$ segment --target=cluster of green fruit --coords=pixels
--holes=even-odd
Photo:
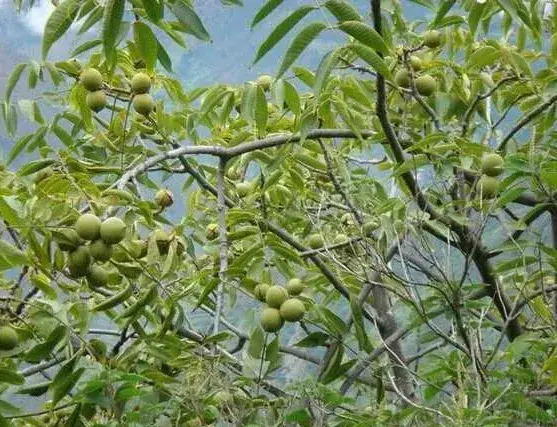
[[[106,93],[102,90],[103,86],[103,76],[99,71],[93,68],[87,68],[80,73],[80,82],[88,92],[86,99],[87,106],[94,112],[99,112],[107,105],[107,98]],[[146,74],[141,72],[134,75],[131,81],[132,99],[133,107],[137,113],[147,116],[155,109],[155,101],[149,93],[151,86],[151,78]]]
[[[418,93],[423,96],[429,96],[436,92],[437,84],[436,80],[431,75],[426,74],[415,77],[414,82],[415,86]],[[432,49],[439,47],[443,44],[442,34],[435,30],[431,30],[424,33],[422,37],[424,45]],[[407,89],[411,88],[411,76],[408,69],[404,68],[396,72],[394,79],[397,86],[402,87]],[[412,55],[409,59],[409,63],[410,67],[414,73],[418,73],[422,70],[423,66],[422,60],[418,56]]]
[[[481,167],[482,175],[478,181],[476,186],[478,194],[480,192],[482,198],[487,199],[494,198],[498,192],[499,181],[496,177],[500,175],[503,171],[504,160],[498,153],[491,153],[483,157]]]
[[[77,278],[85,276],[89,285],[94,288],[105,286],[108,282],[108,272],[101,266],[93,263],[93,260],[102,263],[110,260],[114,252],[113,245],[121,242],[126,234],[126,225],[120,218],[112,217],[102,221],[95,214],[83,214],[78,218],[73,229],[66,230],[64,234],[67,239],[63,242],[59,242],[60,249],[68,252],[67,263],[68,269],[71,276]],[[85,241],[90,241],[86,246]]]
[[[260,318],[260,323],[263,330],[267,332],[276,332],[280,330],[285,321],[292,322],[297,322],[301,320],[305,313],[305,307],[302,301],[297,297],[303,292],[304,288],[300,279],[294,278],[287,283],[286,288],[279,286],[271,286],[267,284],[260,284],[255,287],[254,294],[259,301],[266,302],[267,306],[261,313]]]
[[[17,333],[14,328],[8,325],[0,326],[0,351],[8,351],[13,349],[17,346],[19,342],[19,338]]]

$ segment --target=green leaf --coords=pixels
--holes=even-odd
[[[58,402],[69,393],[78,381],[86,369],[82,367],[78,369],[69,375],[61,378],[58,382],[54,381],[52,385],[53,391],[53,404]]]
[[[528,265],[529,265],[538,261],[538,258],[534,256],[522,256],[503,262],[496,267],[495,272],[498,273],[502,273],[510,270],[519,269],[521,270]]]
[[[264,92],[261,86],[257,85],[256,94],[254,108],[254,116],[256,127],[259,137],[264,137],[268,118],[268,113],[267,100]]]
[[[363,60],[367,63],[378,73],[384,76],[387,80],[392,80],[392,76],[388,67],[381,57],[372,49],[366,46],[359,44],[354,44],[349,46],[351,50],[359,56]]]
[[[23,72],[28,65],[24,63],[20,63],[15,66],[7,81],[5,93],[5,101],[9,101],[13,92],[13,90],[18,82]]]
[[[124,13],[125,5],[125,0],[107,0],[104,11],[103,19],[102,38],[106,58],[112,58],[116,47],[116,43],[118,39]]]
[[[152,22],[156,23],[164,17],[164,2],[160,0],[142,0],[143,7],[147,15]]]
[[[301,54],[305,49],[321,32],[327,28],[326,24],[321,22],[317,22],[309,25],[299,32],[290,45],[284,57],[278,73],[277,74],[277,78],[281,77],[285,73]]]
[[[430,28],[436,28],[437,26],[442,20],[445,16],[450,10],[456,2],[456,0],[444,0],[438,9],[434,19],[431,23],[429,27]]]
[[[3,240],[0,240],[0,258],[5,264],[11,268],[22,265],[28,264],[29,260],[26,254],[14,246],[10,244]]]
[[[27,176],[38,171],[43,169],[57,162],[52,159],[45,159],[43,160],[39,160],[28,163],[19,170],[18,174],[21,176]]]
[[[500,52],[496,49],[490,46],[483,46],[472,53],[468,59],[467,64],[468,68],[481,68],[485,66],[493,64],[500,56]]]
[[[5,383],[15,385],[20,385],[25,383],[25,377],[24,377],[16,372],[8,369],[2,368],[0,368],[0,383]]]
[[[275,9],[281,4],[282,4],[284,0],[268,0],[258,11],[255,16],[251,24],[252,29],[259,23],[264,19]]]
[[[172,63],[171,59],[169,55],[161,43],[157,41],[157,57],[159,62],[165,69],[167,71],[171,73],[173,72],[172,67]]]
[[[478,25],[484,13],[485,7],[487,3],[474,2],[468,18],[468,23],[470,30],[471,36],[474,36],[477,30]]]
[[[186,31],[193,35],[197,38],[204,41],[209,41],[210,37],[198,16],[192,8],[182,0],[177,0],[171,7],[172,11],[181,23],[186,27]]]
[[[45,60],[52,45],[61,38],[70,27],[74,20],[81,5],[81,0],[64,0],[53,10],[46,23],[42,43],[42,56]]]
[[[323,5],[328,9],[330,13],[334,15],[336,19],[340,22],[351,21],[361,21],[361,17],[357,10],[351,4],[344,0],[329,0]]]
[[[134,38],[135,43],[146,65],[147,70],[151,72],[154,71],[157,60],[158,47],[159,43],[155,35],[149,26],[142,22],[134,22],[133,26]]]
[[[360,350],[363,350],[369,353],[372,349],[372,345],[366,332],[361,308],[357,298],[354,298],[351,294],[350,299],[350,307],[354,324],[358,345]]]
[[[83,34],[96,24],[102,19],[104,9],[102,5],[98,5],[91,11],[79,29],[78,34]]]
[[[335,350],[324,369],[321,381],[323,384],[327,384],[331,382],[337,378],[341,374],[340,369],[344,353],[344,349],[342,345],[337,345]]]
[[[252,333],[249,341],[248,354],[252,357],[256,359],[260,359],[263,354],[264,341],[265,341],[264,333],[260,327],[256,327]]]
[[[362,44],[374,50],[383,54],[388,54],[390,50],[380,34],[371,27],[359,21],[350,21],[348,22],[344,22],[339,25],[339,29],[349,35]]]
[[[98,39],[93,39],[95,40],[90,40],[82,44],[77,47],[71,52],[71,56],[77,56],[102,44],[102,40]]]
[[[294,346],[299,347],[309,347],[326,346],[329,341],[329,335],[322,332],[312,332],[301,340],[294,344]]]
[[[316,74],[314,84],[314,93],[317,98],[325,86],[328,79],[333,68],[336,64],[340,52],[339,48],[335,50],[330,52],[324,56],[319,65]]]
[[[275,27],[273,31],[269,35],[260,46],[256,54],[253,64],[257,63],[260,59],[268,53],[279,41],[283,39],[286,34],[310,12],[316,9],[316,7],[310,6],[303,6],[297,9]]]

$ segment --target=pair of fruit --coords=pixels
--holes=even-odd
[[[288,282],[287,289],[279,286],[271,286],[264,284],[259,285],[255,288],[254,293],[258,299],[267,303],[268,307],[264,308],[260,316],[260,324],[264,331],[269,332],[277,332],[283,326],[284,321],[293,322],[301,321],[305,313],[305,307],[302,301],[295,297],[303,291],[303,285],[299,279],[293,279]]]
[[[131,87],[133,95],[133,101],[132,99],[133,106],[136,112],[148,117],[155,107],[155,101],[149,93],[151,86],[151,79],[146,73],[136,73],[131,81]]]
[[[497,195],[499,183],[498,179],[496,177],[500,175],[503,171],[504,160],[498,153],[492,153],[485,156],[482,160],[481,169],[483,174],[478,181],[476,185],[477,191],[483,199],[489,199],[493,198]]]
[[[424,96],[428,96],[432,95],[435,91],[437,87],[436,80],[431,76],[426,74],[415,78],[414,83],[417,91],[420,95]],[[395,75],[395,83],[399,86],[405,88],[410,88],[411,84],[410,75],[409,70],[403,69],[398,71]]]
[[[17,333],[10,325],[0,326],[0,351],[8,351],[13,349],[17,346],[19,342],[19,338]]]
[[[106,106],[107,100],[106,93],[102,90],[103,84],[103,76],[99,71],[93,68],[87,68],[80,73],[80,82],[88,92],[86,96],[86,103],[89,108],[95,112],[99,112]]]

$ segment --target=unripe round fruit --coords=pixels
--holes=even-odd
[[[324,246],[324,242],[323,237],[319,234],[313,234],[309,236],[308,241],[308,245],[309,245],[311,249],[319,249],[323,247]]]
[[[426,31],[423,35],[423,39],[424,45],[430,48],[436,48],[442,45],[443,41],[442,36],[440,32],[435,30],[428,30],[430,31]]]
[[[122,241],[126,234],[126,224],[119,218],[115,217],[111,217],[102,222],[100,229],[100,236],[102,240],[106,243],[111,244],[116,244]]]
[[[92,265],[86,277],[88,284],[93,288],[106,286],[108,282],[108,272],[103,268],[97,265]]]
[[[107,100],[106,94],[101,90],[93,92],[89,92],[86,96],[86,104],[91,110],[95,112],[99,112],[106,106]]]
[[[333,243],[336,244],[341,244],[348,243],[350,239],[349,238],[347,235],[343,234],[337,234],[334,239]]]
[[[411,83],[410,78],[409,72],[405,69],[401,69],[396,72],[394,79],[397,86],[405,88],[409,88]]]
[[[131,86],[133,94],[144,94],[149,92],[151,87],[151,79],[147,74],[143,73],[138,73],[134,75],[131,81]]]
[[[89,245],[89,251],[91,255],[95,260],[104,262],[110,260],[113,254],[114,250],[112,245],[105,243],[102,239],[98,239],[93,242]]]
[[[164,208],[167,207],[171,206],[173,203],[173,194],[169,190],[163,189],[159,189],[161,190],[158,190],[155,196],[155,201],[157,205]]]
[[[435,92],[437,85],[436,80],[432,77],[428,75],[424,75],[419,77],[415,80],[415,85],[417,90],[419,94],[426,97],[431,95]]]
[[[280,314],[283,319],[289,322],[295,322],[300,321],[303,317],[305,313],[305,308],[304,304],[300,300],[296,298],[291,298],[293,299],[289,299],[282,304],[280,308]]]
[[[477,190],[480,195],[485,199],[489,199],[493,198],[497,195],[499,183],[497,179],[486,175],[484,175],[477,181]]]
[[[235,167],[232,167],[227,170],[226,175],[229,179],[234,181],[240,179],[241,174],[239,169]]]
[[[70,253],[68,257],[68,267],[70,274],[74,277],[81,277],[85,276],[88,272],[91,261],[91,256],[88,248],[84,246],[80,246],[75,250]]]
[[[59,232],[64,235],[65,239],[64,241],[58,241],[58,247],[63,251],[70,251],[74,250],[83,243],[83,241],[75,230],[76,229],[66,229]]]
[[[98,239],[100,235],[101,221],[96,215],[92,214],[82,214],[78,219],[75,224],[75,231],[77,232],[78,236],[85,240],[89,240],[92,241]]]
[[[0,350],[8,351],[13,349],[18,346],[19,338],[15,330],[10,326],[2,326],[0,329]]]
[[[136,112],[143,115],[147,116],[154,110],[155,106],[155,102],[151,95],[147,94],[138,94],[133,97],[133,106]]]
[[[287,283],[286,288],[289,295],[294,296],[300,295],[303,292],[304,288],[302,281],[298,278],[293,278]]]
[[[482,159],[482,163],[481,167],[482,169],[482,173],[491,177],[499,176],[503,171],[504,160],[498,153],[492,153],[487,155]]]
[[[207,240],[211,241],[216,239],[219,235],[219,225],[215,223],[210,223],[206,228],[206,233],[205,233]]]
[[[250,183],[248,182],[241,182],[236,184],[236,191],[239,197],[243,198],[244,197],[248,195],[251,191],[252,187]]]
[[[372,220],[365,222],[362,228],[363,234],[368,237],[372,236],[374,231],[378,228],[378,223],[373,220]]]
[[[418,56],[412,55],[409,59],[410,65],[413,71],[417,72],[421,70],[423,67],[422,61]]]
[[[269,75],[261,75],[256,81],[257,85],[261,86],[264,91],[268,91],[273,81],[273,77]]]
[[[345,226],[349,226],[354,224],[354,221],[351,213],[346,213],[342,215],[341,219],[340,219],[342,224]]]
[[[265,302],[267,293],[270,287],[268,284],[258,284],[254,289],[254,296],[260,301]]]
[[[278,286],[270,286],[266,293],[265,300],[270,308],[279,308],[284,302],[288,298],[288,294],[285,288]]]
[[[88,68],[83,71],[80,75],[80,81],[87,91],[93,92],[101,89],[103,84],[103,78],[101,73],[97,70],[92,68]]]
[[[282,326],[284,322],[280,314],[279,310],[275,308],[271,308],[267,307],[261,312],[260,319],[260,323],[263,330],[267,332],[277,332]]]

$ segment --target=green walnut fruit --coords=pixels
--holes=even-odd
[[[313,234],[309,236],[308,240],[308,244],[311,249],[319,249],[323,247],[324,246],[324,242],[323,237],[319,234]]]
[[[411,83],[410,79],[410,75],[407,69],[402,69],[398,71],[397,71],[394,78],[395,82],[397,86],[405,88],[409,88]]]
[[[155,106],[155,102],[151,95],[147,94],[138,94],[133,97],[133,106],[136,112],[145,116],[149,116],[152,111],[154,110]]]
[[[113,254],[114,250],[112,245],[105,242],[101,239],[93,241],[89,246],[89,251],[91,255],[95,260],[103,262],[110,260]]]
[[[87,274],[86,277],[88,283],[92,288],[103,287],[107,285],[109,275],[107,271],[103,268],[97,265],[92,265]]]
[[[254,296],[260,301],[265,302],[267,293],[270,287],[268,284],[258,284],[254,289]]]
[[[60,250],[65,251],[70,251],[74,250],[79,246],[83,244],[83,240],[74,229],[65,229],[60,232],[61,236],[57,243]]]
[[[171,206],[173,203],[173,195],[171,191],[165,189],[162,189],[158,190],[155,196],[155,203],[159,206],[164,208],[167,207]]]
[[[18,345],[19,341],[18,335],[14,329],[10,326],[2,326],[0,329],[0,350],[7,351],[14,349]]]
[[[119,218],[115,217],[111,217],[103,221],[100,228],[100,236],[102,240],[106,243],[111,244],[116,244],[122,241],[126,234],[126,224]]]
[[[337,234],[334,239],[333,243],[336,244],[345,244],[349,242],[350,241],[349,237],[345,234]]]
[[[151,79],[147,74],[143,73],[138,73],[134,75],[131,81],[131,89],[134,94],[144,94],[149,92],[151,87]]]
[[[477,192],[482,195],[480,196],[485,199],[489,199],[493,198],[497,195],[499,182],[496,178],[487,175],[483,175],[477,182]]]
[[[285,301],[280,307],[280,314],[282,318],[286,321],[291,322],[295,322],[300,321],[303,317],[305,313],[305,307],[301,300],[296,298],[292,298]]]
[[[239,197],[243,198],[244,197],[248,195],[252,191],[252,187],[251,183],[247,182],[241,182],[236,184],[236,191]]]
[[[274,308],[267,307],[261,312],[260,319],[260,323],[263,330],[267,332],[275,332],[279,331],[282,326],[284,322],[282,318],[278,309]]]
[[[68,268],[72,277],[83,277],[88,273],[91,261],[91,256],[89,251],[87,247],[83,246],[79,246],[78,248],[73,251],[69,253],[68,260]]]
[[[503,157],[496,153],[492,153],[485,156],[482,160],[482,166],[481,164],[482,173],[491,177],[499,176],[503,171],[504,160]]]
[[[302,282],[299,278],[293,278],[287,283],[286,287],[287,291],[290,296],[295,296],[299,295],[303,292],[304,288],[304,286]]]
[[[97,70],[92,68],[88,68],[83,71],[80,75],[80,81],[87,91],[93,92],[97,91],[101,89],[103,85],[103,77],[101,73]]]
[[[354,221],[353,217],[351,213],[346,213],[342,215],[340,220],[343,226],[350,226],[354,225]]]
[[[372,220],[365,222],[362,227],[363,234],[368,237],[372,236],[374,231],[379,227],[379,225],[375,220]]]
[[[78,219],[75,224],[75,231],[77,232],[78,236],[85,240],[89,240],[91,241],[96,240],[100,237],[101,221],[96,215],[92,214],[82,214]]]
[[[437,85],[436,80],[432,77],[428,75],[424,75],[419,77],[415,80],[415,85],[417,90],[419,94],[426,97],[432,95],[436,91]]]
[[[429,48],[436,48],[442,45],[443,44],[443,40],[442,36],[440,32],[435,30],[429,30],[431,31],[426,31],[423,35],[423,44]]]
[[[206,231],[205,233],[207,240],[211,241],[216,239],[219,235],[219,225],[215,223],[211,223],[206,227]]]
[[[413,71],[416,72],[421,71],[423,67],[423,65],[422,61],[418,56],[412,55],[409,59],[410,65]]]
[[[279,308],[284,301],[288,298],[288,294],[285,288],[278,286],[271,286],[267,291],[265,296],[265,300],[268,306],[274,308]]]
[[[256,80],[256,84],[261,87],[264,91],[268,91],[273,81],[273,77],[269,75],[262,75]]]
[[[95,112],[99,112],[104,109],[107,103],[107,98],[105,93],[101,90],[93,92],[89,92],[86,96],[86,104],[91,110]]]
[[[89,350],[92,356],[96,358],[97,360],[101,359],[105,357],[107,352],[107,347],[105,342],[99,339],[94,338],[94,339],[89,340],[88,344],[90,348]]]

